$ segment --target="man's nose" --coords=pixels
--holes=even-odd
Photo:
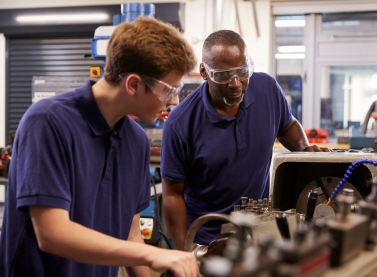
[[[235,75],[232,77],[231,78],[229,82],[230,85],[237,85],[235,86],[241,85],[241,83],[239,77],[236,75]]]

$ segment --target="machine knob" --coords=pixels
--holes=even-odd
[[[305,222],[310,223],[312,220],[317,202],[318,197],[318,193],[314,190],[311,190],[308,195],[306,211],[305,216]]]
[[[287,239],[291,239],[290,235],[288,222],[287,220],[287,216],[285,212],[278,212],[275,217],[278,228],[280,233],[283,238]]]
[[[241,197],[241,209],[243,210],[247,207],[248,201],[248,197]]]
[[[354,190],[352,189],[344,188],[343,191],[343,195],[348,196],[353,196],[354,194]]]

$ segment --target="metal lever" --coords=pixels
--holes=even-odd
[[[175,276],[173,272],[169,270],[166,271],[166,272],[161,275],[161,277],[174,277]]]
[[[311,190],[308,195],[306,211],[305,216],[305,221],[306,223],[310,223],[312,220],[317,202],[318,197],[318,193],[316,191],[312,190]]]
[[[291,240],[289,239],[291,239],[290,235],[288,222],[287,220],[287,216],[285,212],[278,212],[275,217],[278,228],[280,233],[283,238]]]

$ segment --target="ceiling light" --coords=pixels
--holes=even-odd
[[[305,46],[299,45],[295,45],[297,46],[282,46],[278,47],[278,51],[282,53],[304,53],[305,51]]]
[[[275,26],[278,27],[301,27],[305,26],[305,20],[276,20],[275,22]]]
[[[83,14],[56,14],[26,15],[18,16],[16,17],[16,21],[22,23],[26,23],[47,22],[95,22],[104,21],[108,20],[109,16],[108,14],[104,13],[85,13]]]
[[[303,59],[305,58],[305,54],[275,54],[275,58],[278,59]]]

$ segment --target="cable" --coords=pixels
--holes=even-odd
[[[156,186],[154,178],[152,174],[150,174],[152,184],[154,191],[154,195],[155,203],[156,203],[154,208],[157,220],[158,220],[160,224],[161,223],[160,221],[160,217],[159,213],[160,209],[160,205],[158,197],[157,192]]]
[[[157,231],[161,234],[167,244],[169,248],[169,249],[173,249],[173,248],[168,237],[165,233],[162,232],[162,230]]]
[[[348,168],[348,169],[344,175],[343,178],[338,184],[331,195],[326,204],[326,206],[329,206],[331,203],[336,197],[340,191],[341,189],[347,181],[355,168],[359,165],[364,164],[370,164],[376,166],[377,166],[377,161],[376,161],[369,159],[361,159],[352,163]]]

